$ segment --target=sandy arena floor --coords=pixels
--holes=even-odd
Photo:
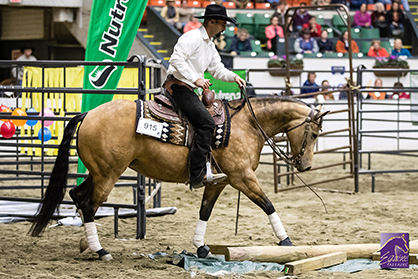
[[[113,217],[108,217],[97,220],[99,236],[103,247],[111,253],[115,260],[111,262],[103,262],[97,259],[97,255],[89,251],[79,254],[79,240],[85,235],[82,227],[58,226],[47,230],[42,237],[36,238],[27,235],[31,222],[24,222],[9,224],[0,224],[0,278],[191,278],[191,274],[181,268],[167,264],[165,259],[154,261],[143,255],[159,252],[180,252],[184,250],[195,252],[192,241],[203,189],[191,192],[185,185],[164,183],[162,195],[162,206],[174,206],[179,209],[175,215],[147,219],[147,234],[144,240],[135,240],[135,218],[120,220],[119,239],[113,239]],[[360,176],[360,193],[351,195],[322,192],[318,192],[326,204],[329,212],[327,215],[320,201],[306,188],[274,194],[272,166],[261,165],[257,172],[261,185],[274,204],[294,245],[380,243],[380,232],[410,232],[410,240],[418,239],[418,217],[416,210],[418,195],[417,186],[418,174],[376,175],[376,193],[371,193],[371,176]],[[238,235],[234,236],[237,199],[237,192],[228,186],[218,200],[208,224],[205,241],[206,244],[230,244],[246,246],[257,245],[276,245],[277,240],[274,236],[265,214],[255,205],[245,197],[241,196],[241,202]],[[302,278],[418,278],[418,270],[400,269],[395,271],[379,270],[368,270],[353,274],[312,272],[297,277]],[[372,158],[372,168],[378,169],[401,168],[407,169],[418,164],[417,158],[375,155]],[[132,202],[132,192],[130,188],[119,188],[114,190],[109,198],[109,202]],[[285,275],[279,272],[254,272],[245,274],[228,275],[222,278],[277,278]],[[349,179],[320,186],[320,187],[344,190],[354,190],[353,179]],[[300,175],[306,182],[331,177],[329,169]],[[321,165],[339,161],[343,155],[317,155],[314,159],[314,165]],[[38,197],[39,191],[27,191],[21,192],[2,190],[0,196],[13,196]],[[333,175],[348,175],[340,166],[333,168]],[[217,278],[203,273],[199,273],[192,278]],[[271,161],[271,156],[262,156],[262,161]],[[11,183],[2,181],[0,187]]]

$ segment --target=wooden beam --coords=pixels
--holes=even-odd
[[[418,254],[409,254],[409,264],[418,264]],[[380,252],[376,252],[372,254],[372,260],[375,261],[380,261]]]
[[[347,260],[347,256],[346,252],[335,252],[337,253],[332,253],[324,255],[301,260],[288,263],[285,264],[285,275],[295,275],[308,272],[314,270],[331,266],[338,264],[343,263]]]
[[[224,258],[228,261],[243,261],[245,260],[261,262],[274,262],[283,264],[289,262],[308,258],[337,252],[347,252],[347,259],[357,259],[361,258],[368,259],[372,259],[372,254],[380,249],[380,244],[350,244],[348,245],[329,245],[307,246],[264,246],[242,247],[228,247]],[[418,254],[418,242],[410,242],[410,254]]]

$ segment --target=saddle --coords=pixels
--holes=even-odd
[[[174,122],[181,123],[183,122],[179,115],[174,111],[173,106],[170,101],[166,96],[162,95],[156,95],[153,100],[147,101],[148,106],[151,114],[155,117],[161,120],[169,122]],[[215,121],[215,125],[219,125],[225,123],[225,109],[220,100],[214,100],[213,104],[207,108],[209,112]]]

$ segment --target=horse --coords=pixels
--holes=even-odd
[[[66,191],[70,143],[79,123],[77,135],[77,148],[79,157],[89,171],[87,178],[78,186],[68,192],[82,216],[89,250],[97,253],[101,260],[111,260],[112,257],[100,244],[94,220],[94,215],[99,207],[107,198],[118,179],[126,169],[130,168],[147,177],[165,182],[184,183],[188,180],[188,148],[163,142],[151,137],[136,133],[136,103],[128,100],[114,100],[85,113],[78,115],[71,119],[64,130],[64,134],[46,192],[40,204],[30,232],[34,236],[38,236],[43,232],[54,212],[62,201]],[[228,105],[232,111],[230,140],[229,145],[212,151],[214,157],[227,179],[215,185],[205,186],[193,241],[199,257],[206,257],[209,253],[209,248],[203,243],[207,223],[215,203],[221,193],[228,184],[245,195],[266,213],[276,237],[280,240],[279,245],[292,245],[281,221],[273,205],[263,191],[257,179],[255,172],[259,164],[261,151],[266,140],[265,135],[271,137],[280,133],[286,133],[289,140],[294,165],[301,172],[311,169],[315,143],[322,126],[322,119],[328,112],[321,112],[322,106],[309,106],[304,102],[287,97],[271,96],[250,98],[248,107],[242,100],[229,101]]]

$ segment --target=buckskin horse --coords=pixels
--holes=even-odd
[[[33,236],[38,236],[43,232],[54,212],[62,201],[66,192],[70,143],[79,123],[77,138],[78,155],[89,171],[88,177],[77,187],[69,191],[70,195],[83,218],[88,247],[103,260],[112,260],[111,256],[100,244],[94,220],[94,215],[101,204],[105,201],[119,178],[128,167],[147,177],[166,182],[184,183],[188,178],[188,148],[162,142],[154,138],[136,133],[136,103],[128,100],[116,100],[104,104],[88,112],[75,116],[66,127],[46,192],[30,231]],[[229,102],[229,106],[237,108],[231,120],[231,133],[228,147],[213,150],[213,155],[221,169],[229,177],[219,184],[205,187],[193,241],[200,257],[204,257],[210,252],[204,242],[206,225],[216,201],[222,191],[228,184],[244,194],[267,214],[275,235],[280,239],[279,245],[292,245],[274,207],[261,188],[255,173],[259,164],[261,151],[265,142],[265,137],[257,125],[257,121],[269,138],[279,133],[286,133],[290,143],[294,166],[302,172],[310,169],[315,145],[322,123],[322,117],[328,112],[321,112],[322,106],[312,107],[298,100],[282,97],[272,96],[248,99],[257,120],[252,115],[250,109],[239,100]]]

